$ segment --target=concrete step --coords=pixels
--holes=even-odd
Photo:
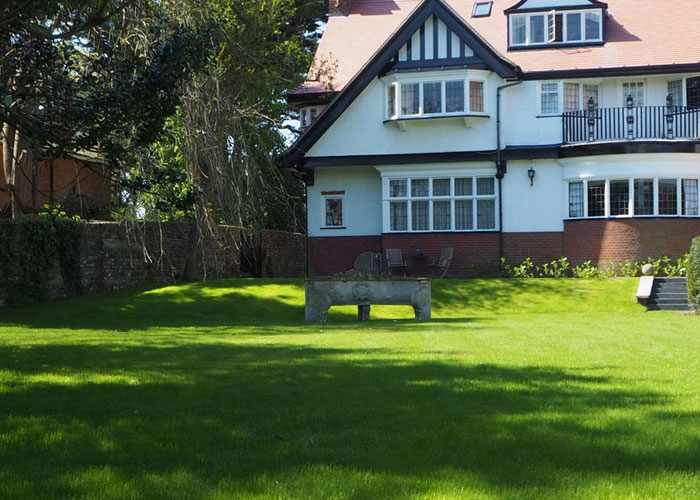
[[[683,298],[683,299],[687,298],[687,292],[676,291],[670,292],[671,291],[657,292],[656,291],[651,293],[650,299],[661,297],[676,297]]]
[[[688,301],[684,296],[683,298],[677,297],[662,297],[660,298],[650,299],[648,303],[651,304],[683,304],[688,305]]]
[[[647,304],[647,310],[654,311],[662,310],[675,311],[687,311],[691,308],[686,304]]]

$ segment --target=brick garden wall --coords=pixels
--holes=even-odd
[[[80,247],[80,264],[79,275],[81,291],[85,293],[118,289],[149,283],[174,281],[179,278],[184,270],[188,247],[189,225],[185,223],[137,223],[91,222],[84,225]],[[257,231],[229,226],[219,226],[216,239],[218,243],[209,245],[205,255],[209,277],[231,277],[248,275],[254,267],[262,277],[300,277],[306,275],[306,240],[304,235],[270,230]],[[50,285],[50,298],[66,296],[66,289],[62,282],[60,266],[57,261],[46,277]],[[10,295],[8,279],[4,279],[0,266],[0,303],[5,303]],[[8,230],[7,223],[0,223],[0,232]],[[255,248],[255,258],[251,258],[251,248]]]
[[[693,237],[700,235],[700,219],[668,218],[646,218],[642,219],[602,219],[566,221],[562,232],[503,233],[504,257],[511,263],[519,263],[529,256],[537,264],[552,261],[566,255],[573,265],[589,260],[595,265],[628,259],[644,260],[648,257],[679,257],[688,251]],[[451,276],[466,276],[495,275],[499,268],[499,232],[481,233],[447,233],[391,234],[355,237],[309,237],[309,266],[311,275],[326,276],[350,270],[357,255],[366,250],[382,252],[387,248],[400,248],[408,265],[407,273],[415,275],[429,275],[431,258],[439,255],[441,247],[453,247],[455,251],[450,271]],[[425,257],[416,259],[413,254],[416,246],[423,250]]]

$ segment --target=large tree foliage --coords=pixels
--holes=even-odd
[[[162,142],[176,145],[182,152],[180,160],[191,184],[191,192],[178,191],[172,202],[179,205],[186,194],[193,202],[191,216],[193,223],[190,243],[190,261],[185,274],[189,278],[201,277],[204,269],[201,249],[214,235],[216,224],[222,223],[254,228],[299,229],[303,198],[303,183],[288,174],[280,171],[273,158],[287,146],[279,130],[286,129],[292,112],[285,103],[283,92],[301,82],[315,49],[317,25],[325,13],[325,2],[320,0],[174,0],[163,3],[181,14],[180,20],[190,26],[205,24],[210,26],[211,44],[216,47],[216,54],[210,59],[206,69],[188,84],[174,130],[178,133],[165,135]],[[130,172],[131,176],[141,177],[152,190],[167,196],[166,190],[157,186],[163,170],[173,171],[172,155],[163,156],[163,149],[158,145],[147,157],[140,172]],[[182,212],[150,195],[133,197],[150,216],[161,218]]]
[[[127,0],[57,1],[11,1],[0,6],[0,118],[5,185],[0,188],[12,192],[15,197],[14,212],[21,212],[25,204],[17,196],[16,183],[33,181],[28,172],[40,161],[73,152],[92,152],[101,155],[114,171],[128,165],[133,153],[154,142],[162,131],[164,120],[175,112],[184,84],[206,61],[210,53],[206,31],[177,21],[159,0]]]

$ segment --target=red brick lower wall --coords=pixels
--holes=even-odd
[[[531,233],[504,233],[504,255],[507,261],[513,263],[519,263],[529,257],[536,263],[550,262],[559,258],[565,255],[564,248],[564,233],[560,232],[535,232]]]
[[[594,263],[602,263],[609,260],[617,261],[627,259],[644,259],[648,257],[679,257],[688,251],[693,237],[700,235],[700,219],[668,218],[644,218],[642,219],[605,219],[566,221],[564,225],[563,252],[572,262],[577,263],[590,260]]]
[[[700,219],[664,218],[645,218],[641,219],[603,219],[566,221],[562,232],[503,233],[504,255],[509,262],[518,263],[529,257],[536,263],[550,262],[565,255],[574,265],[590,259],[595,264],[602,264],[609,260],[618,261],[630,258],[641,260],[650,257],[679,257],[688,251],[692,237],[700,235]],[[391,234],[351,237],[309,237],[309,271],[312,276],[330,275],[351,270],[356,256],[365,251],[383,252],[387,248],[400,248],[408,265],[408,273],[415,275],[429,274],[431,258],[439,255],[441,248],[453,247],[455,251],[450,271],[451,275],[462,276],[495,275],[499,267],[499,232],[486,233],[447,233]],[[425,256],[421,258],[414,256],[414,248],[420,248]]]
[[[327,237],[308,237],[308,271],[310,276],[329,276],[352,269],[356,256],[365,251],[382,252],[381,235],[371,236]]]

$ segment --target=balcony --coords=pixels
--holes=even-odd
[[[563,144],[587,143],[601,141],[664,140],[691,140],[700,138],[700,108],[690,108],[683,106],[633,106],[610,108],[591,109],[563,113]]]

